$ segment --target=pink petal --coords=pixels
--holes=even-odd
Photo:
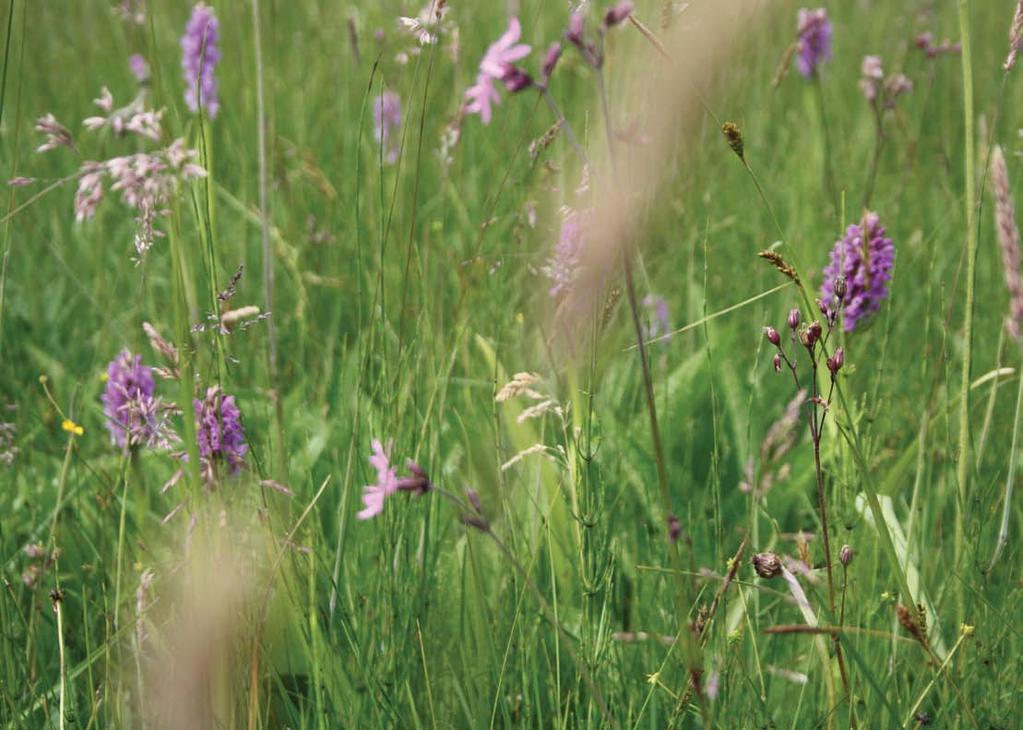
[[[499,48],[505,48],[515,43],[521,37],[521,26],[517,17],[511,17],[508,28],[505,32],[494,45]]]
[[[382,512],[386,495],[383,489],[375,485],[365,487],[363,494],[363,501],[365,508],[357,513],[357,518],[361,520],[369,519]]]

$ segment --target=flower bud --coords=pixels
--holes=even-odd
[[[549,47],[544,60],[542,68],[542,75],[544,84],[547,84],[560,58],[562,51],[562,47],[560,43],[556,42]]]
[[[761,577],[767,579],[773,578],[781,574],[782,566],[779,558],[775,553],[768,552],[753,554],[751,562],[757,574]]]
[[[836,279],[834,286],[834,294],[840,303],[844,299],[847,292],[847,283],[844,275],[839,275]]]
[[[819,321],[813,320],[801,334],[801,341],[803,345],[809,349],[812,349],[820,338],[822,332],[822,328]]]
[[[533,81],[530,75],[518,67],[508,64],[505,69],[502,79],[507,90],[511,93],[516,93],[531,86]]]
[[[579,12],[574,12],[571,16],[565,35],[567,41],[581,48],[583,44],[583,15]]]
[[[787,321],[788,327],[794,331],[799,327],[801,319],[801,314],[799,308],[794,308],[790,310]]]
[[[410,492],[417,495],[421,495],[432,489],[432,485],[427,474],[423,468],[411,460],[408,460],[406,465],[412,476],[398,478],[396,484],[398,490],[403,491]]]
[[[854,555],[854,551],[849,545],[845,544],[840,550],[839,558],[843,566],[848,566],[852,562]]]
[[[633,3],[629,0],[623,0],[610,7],[605,14],[604,21],[605,27],[610,28],[624,22],[631,13],[633,9]]]
[[[842,347],[838,347],[833,356],[827,359],[826,363],[829,370],[833,375],[837,373],[840,370],[844,363],[844,350]]]
[[[680,521],[674,514],[670,514],[667,521],[668,527],[668,535],[670,543],[676,543],[680,536],[681,536],[682,528]]]
[[[779,334],[774,328],[770,326],[766,326],[763,331],[766,339],[773,345],[777,347],[780,345],[781,339]]]
[[[773,367],[776,372],[781,372],[782,366],[782,360],[780,354],[776,353],[773,359]]]

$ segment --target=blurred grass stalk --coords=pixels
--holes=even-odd
[[[271,471],[278,479],[286,480],[288,471],[286,460],[283,405],[279,388],[279,379],[276,326],[273,300],[274,280],[274,264],[268,213],[268,193],[266,147],[266,117],[264,87],[264,77],[259,0],[251,0],[256,70],[258,173],[259,203],[261,235],[262,269],[264,293],[264,311],[270,315],[266,321],[268,345],[267,356],[269,385],[274,408],[276,437],[274,441],[275,469]]]
[[[958,495],[956,514],[955,549],[955,564],[959,567],[964,539],[964,513],[968,491],[970,426],[969,421],[971,362],[972,358],[975,274],[977,249],[975,174],[974,110],[970,29],[970,0],[959,0],[958,11],[962,50],[961,59],[963,82],[964,127],[964,203],[966,218],[966,282],[964,312],[962,368],[960,390],[957,477]],[[963,590],[958,592],[959,616],[963,618],[964,605]]]

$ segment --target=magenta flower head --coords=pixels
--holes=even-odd
[[[151,431],[145,415],[148,405],[153,401],[155,386],[151,368],[143,365],[141,355],[132,355],[128,350],[124,350],[109,363],[106,372],[106,385],[101,398],[106,418],[106,428],[110,432],[112,443],[121,449],[134,445],[147,442]]]
[[[854,330],[858,324],[880,309],[881,303],[888,295],[888,284],[892,277],[895,258],[895,250],[892,240],[887,237],[876,213],[867,212],[862,223],[848,226],[845,236],[836,242],[830,255],[830,263],[825,267],[822,294],[824,301],[829,303],[837,300],[842,286],[839,278],[844,277],[845,294],[842,298],[843,329],[847,332]]]
[[[211,119],[215,118],[219,109],[217,82],[213,72],[220,58],[218,26],[218,22],[212,8],[201,2],[195,5],[190,19],[180,42],[182,50],[182,65],[186,85],[185,100],[188,107],[193,113],[198,112],[200,108],[204,109]]]
[[[476,83],[465,92],[467,102],[464,109],[467,113],[478,113],[483,123],[488,125],[492,115],[491,103],[499,103],[500,97],[495,86],[495,81],[505,81],[507,77],[514,75],[517,70],[513,64],[528,55],[532,49],[529,45],[517,43],[521,36],[521,25],[516,17],[510,19],[508,28],[502,36],[490,46],[480,63]],[[513,84],[519,82],[513,79]]]
[[[818,70],[821,65],[832,58],[832,27],[825,8],[810,10],[804,8],[798,11],[798,45],[797,66],[801,74],[807,78],[811,78]]]
[[[393,91],[387,90],[373,99],[374,137],[383,148],[385,161],[389,164],[393,164],[397,161],[400,150],[400,142],[397,132],[401,125],[401,106],[400,97]]]
[[[133,75],[140,84],[145,84],[149,82],[150,76],[150,70],[148,64],[143,56],[139,54],[134,54],[129,57],[129,66]]]
[[[231,474],[236,474],[244,465],[244,458],[248,451],[240,411],[233,396],[224,396],[218,386],[208,388],[204,399],[194,401],[199,451],[202,463],[204,477],[209,481],[213,480],[215,473],[215,464],[218,460],[227,464]]]

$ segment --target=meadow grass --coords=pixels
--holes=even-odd
[[[797,3],[637,2],[634,19],[607,30],[600,76],[567,41],[545,99],[533,89],[503,96],[489,125],[459,111],[482,56],[517,6],[535,78],[548,43],[561,38],[570,17],[562,1],[450,2],[440,43],[421,45],[396,20],[421,10],[405,2],[218,1],[220,112],[212,119],[185,107],[179,43],[191,3],[148,0],[143,24],[121,19],[113,2],[7,2],[0,12],[5,38],[0,114],[0,156],[6,176],[37,180],[9,188],[0,231],[0,423],[0,444],[11,465],[0,464],[0,722],[6,727],[468,727],[1017,727],[1021,716],[1021,509],[1008,505],[1005,548],[996,548],[1015,464],[1022,350],[1003,325],[1008,308],[988,174],[992,145],[1001,145],[1019,190],[1020,69],[1002,71],[1014,2],[829,2],[834,58],[809,82],[792,69],[775,85],[778,64],[795,38]],[[159,146],[81,127],[105,84],[121,106],[138,90],[127,59],[136,52],[150,63],[149,102],[164,109],[162,147],[183,136],[208,176],[179,183],[157,225],[164,233],[136,266],[134,213],[110,190],[91,221],[74,221],[78,165]],[[777,327],[806,387],[809,361],[784,324],[793,306],[810,322],[832,244],[863,217],[867,200],[897,248],[894,279],[880,310],[849,333],[837,327],[819,358],[817,383],[830,403],[817,439],[803,419],[824,409],[795,402],[795,424],[783,418],[797,390],[788,372],[775,373],[763,326]],[[166,364],[142,328],[147,321],[175,346],[179,378],[156,381],[181,443],[123,451],[110,444],[101,400],[107,363],[126,348],[154,367]],[[588,297],[552,297],[546,273],[566,206],[591,198],[612,247],[576,285]],[[249,448],[241,473],[205,477],[191,401],[214,384],[237,399]],[[389,496],[381,515],[359,521],[373,439],[386,443],[401,476],[407,457],[426,470],[433,490]],[[865,54],[914,82],[892,109],[875,116],[858,86]],[[403,106],[394,160],[374,137],[373,101],[384,89],[396,92]],[[50,111],[72,131],[76,146],[37,153],[36,119]],[[250,304],[271,317],[231,331],[193,326]],[[665,298],[674,334],[638,345],[656,322],[647,294]],[[920,33],[963,42],[962,52],[929,57],[913,44]],[[516,373],[536,373],[532,395],[498,396]],[[799,286],[756,254],[769,248],[798,270]],[[840,344],[846,357],[832,392],[825,362]],[[717,28],[722,52],[711,59],[694,39]],[[753,554],[783,555],[779,569],[754,571]],[[742,134],[741,156],[720,131],[726,120]],[[605,8],[596,3],[586,19],[592,37]],[[825,504],[831,554],[824,555],[821,504]],[[244,267],[228,304],[217,297]]]

